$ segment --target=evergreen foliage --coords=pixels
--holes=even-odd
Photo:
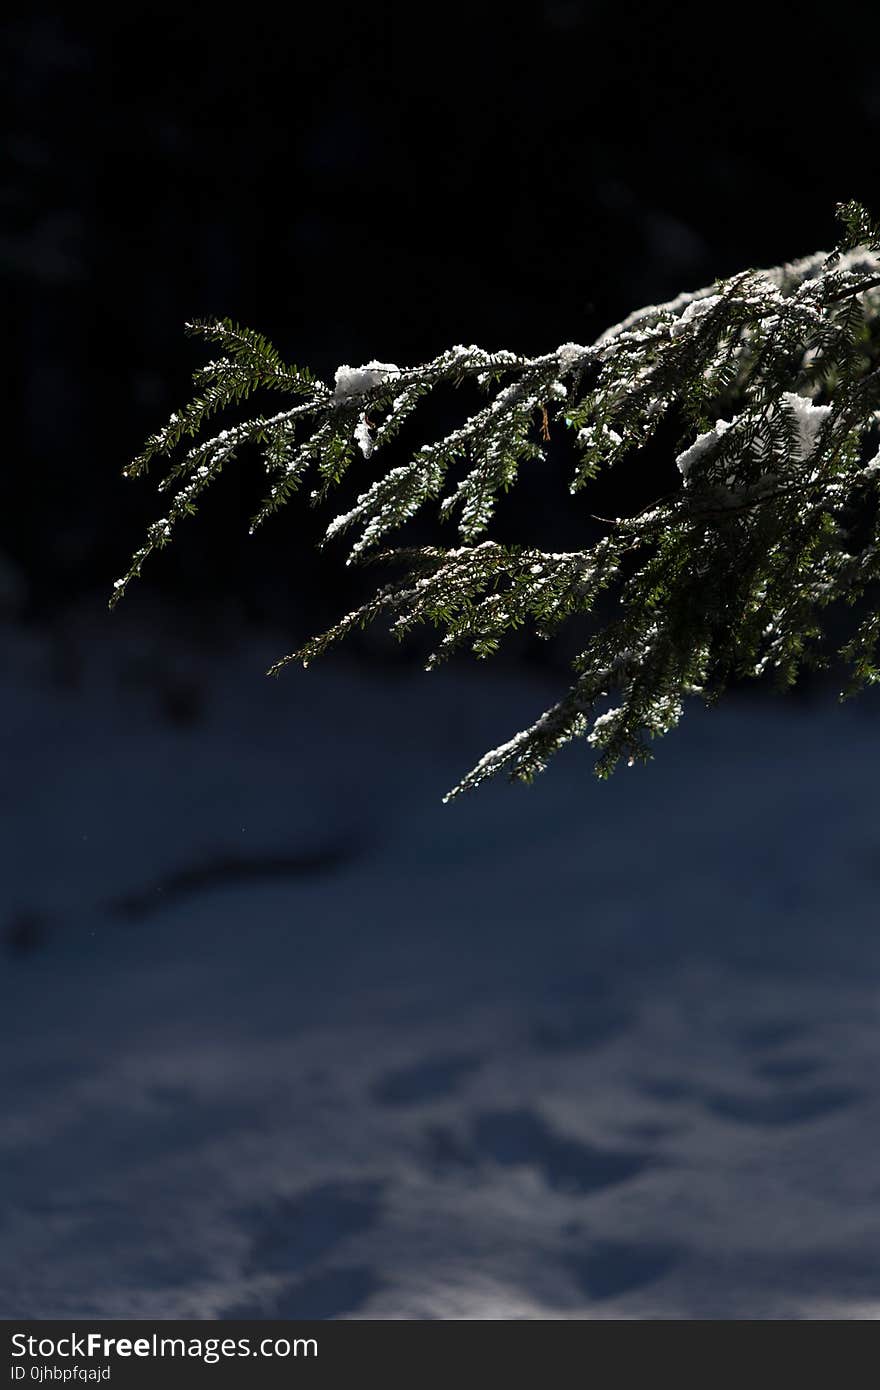
[[[111,597],[111,607],[243,445],[257,445],[269,483],[251,531],[289,500],[312,470],[311,501],[322,502],[355,462],[388,447],[425,395],[442,383],[476,382],[488,399],[452,431],[376,477],[347,512],[329,523],[325,538],[351,537],[349,563],[375,557],[404,564],[403,577],[380,588],[371,600],[271,668],[309,661],[352,630],[383,616],[399,638],[421,623],[442,633],[428,668],[462,647],[488,657],[510,630],[527,623],[546,636],[608,591],[614,606],[575,659],[570,689],[529,727],[483,757],[449,797],[501,771],[529,782],[559,746],[581,734],[597,749],[596,773],[651,757],[649,740],[676,725],[688,694],[714,702],[732,678],[772,671],[782,687],[793,683],[801,667],[829,664],[822,639],[822,610],[838,599],[852,606],[880,576],[880,228],[858,203],[838,206],[842,234],[836,249],[767,270],[749,270],[658,306],[642,308],[586,346],[569,342],[538,358],[457,345],[424,365],[408,368],[380,362],[338,369],[333,387],[286,363],[262,336],[225,320],[187,325],[222,354],[195,373],[197,396],[155,435],[125,471],[130,477],[145,473],[153,459],[173,460],[159,490],[172,495],[166,516],[155,523]],[[576,495],[603,469],[624,466],[667,419],[678,431],[679,488],[641,512],[608,520],[606,534],[581,550],[554,554],[489,538],[496,498],[515,482],[521,463],[542,458],[553,423],[565,423],[577,450],[570,491]],[[852,674],[842,697],[880,679],[880,612],[868,612],[841,648]],[[458,528],[456,545],[382,548],[388,536],[429,503]],[[276,413],[259,413],[213,434],[204,427],[219,410],[246,401],[260,387],[289,399]]]

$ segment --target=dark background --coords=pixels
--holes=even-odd
[[[633,308],[737,271],[801,256],[834,241],[834,203],[855,196],[876,210],[880,106],[874,58],[877,20],[840,21],[832,37],[804,24],[774,32],[772,6],[759,25],[706,10],[699,24],[669,7],[549,0],[515,5],[292,5],[227,16],[214,6],[19,7],[4,29],[6,164],[2,192],[8,393],[0,518],[0,549],[14,568],[6,576],[31,618],[56,613],[85,594],[106,594],[160,506],[150,485],[122,480],[121,467],[189,393],[189,374],[204,356],[182,333],[185,319],[229,315],[268,334],[287,357],[330,379],[339,362],[423,360],[457,341],[539,352],[566,340],[587,341]],[[321,520],[295,504],[250,541],[246,522],[258,494],[258,469],[244,458],[143,578],[151,594],[225,604],[250,623],[282,622],[302,637],[348,597],[340,549],[314,556]],[[531,476],[504,508],[501,525],[536,540],[578,535],[596,496],[572,503],[562,479],[563,459],[552,457],[549,476]],[[624,477],[600,485],[601,504],[644,484],[635,462]],[[517,658],[539,655],[527,640],[514,647]]]

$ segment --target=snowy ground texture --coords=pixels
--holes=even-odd
[[[550,703],[540,680],[473,671],[375,678],[340,664],[265,680],[264,669],[286,649],[283,635],[212,649],[161,618],[105,616],[98,603],[58,635],[4,627],[0,737],[2,1049],[0,1311],[3,1317],[707,1318],[872,1318],[880,1316],[880,950],[876,905],[880,883],[880,721],[876,699],[845,707],[735,701],[709,714],[696,706],[649,767],[594,783],[585,746],[571,748],[531,790],[499,784],[444,809],[439,798],[475,759]]]

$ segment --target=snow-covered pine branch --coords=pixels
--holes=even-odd
[[[223,354],[196,373],[197,397],[153,437],[125,473],[139,475],[156,457],[173,460],[161,487],[171,499],[112,593],[112,608],[151,552],[167,544],[179,519],[194,512],[201,494],[245,444],[258,447],[268,485],[251,530],[282,506],[313,472],[312,502],[322,502],[353,465],[387,449],[426,395],[440,385],[474,382],[488,398],[455,428],[376,476],[349,509],[328,524],[325,538],[350,537],[349,563],[373,556],[402,563],[407,571],[363,606],[274,666],[309,661],[355,628],[384,616],[400,638],[418,624],[432,624],[442,634],[428,667],[462,647],[487,657],[509,631],[527,623],[546,636],[573,615],[589,612],[602,589],[614,596],[613,618],[597,628],[575,660],[570,690],[529,727],[483,757],[450,797],[502,770],[515,780],[530,781],[559,746],[581,733],[597,751],[596,773],[651,757],[649,740],[677,724],[686,695],[716,699],[732,676],[773,671],[785,686],[805,664],[823,665],[821,611],[836,599],[854,603],[880,578],[880,230],[860,205],[838,207],[843,232],[836,249],[768,270],[752,270],[635,312],[587,346],[570,342],[537,357],[460,345],[415,368],[380,362],[338,367],[332,387],[284,361],[262,336],[226,321],[188,324]],[[572,553],[552,554],[487,538],[497,498],[513,484],[523,461],[542,459],[552,424],[565,425],[575,449],[570,491],[576,495],[599,472],[635,456],[667,417],[677,427],[680,488],[637,514],[611,519],[605,537]],[[380,550],[387,537],[429,503],[458,528],[457,545]],[[846,694],[880,679],[875,656],[880,614],[868,614],[841,649],[853,672]],[[206,423],[218,411],[247,400],[259,387],[294,399],[283,408],[210,433]]]

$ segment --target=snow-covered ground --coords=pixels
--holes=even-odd
[[[8,626],[0,631],[1,931],[0,1314],[7,1317],[728,1318],[880,1317],[880,950],[876,905],[880,883],[880,711],[873,697],[846,707],[734,699],[710,714],[696,705],[653,764],[596,784],[585,745],[571,747],[530,790],[499,784],[445,808],[439,798],[477,757],[546,707],[548,688],[492,669],[371,677],[342,662],[266,680],[263,670],[287,648],[283,635],[210,646],[163,611],[106,616],[99,601],[57,635]]]

